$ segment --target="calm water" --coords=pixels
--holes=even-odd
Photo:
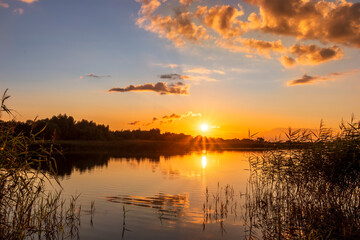
[[[130,158],[112,157],[100,155],[82,155],[72,156],[70,162],[59,169],[64,196],[80,194],[79,201],[82,206],[82,212],[80,234],[80,239],[240,239],[244,239],[246,230],[242,216],[244,199],[244,195],[249,177],[249,152],[228,151],[220,153],[212,152],[197,152],[186,155],[165,157],[161,156],[148,158]],[[91,224],[89,211],[91,201],[95,201],[95,211]],[[205,202],[207,211],[203,212]],[[225,188],[228,184],[233,187]]]

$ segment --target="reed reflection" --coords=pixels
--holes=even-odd
[[[180,194],[172,195],[163,193],[159,193],[155,195],[150,197],[125,195],[109,196],[105,197],[109,202],[116,203],[120,203],[134,206],[144,208],[148,208],[155,209],[161,221],[164,220],[173,221],[183,214],[184,210],[188,208],[189,206],[188,194]]]

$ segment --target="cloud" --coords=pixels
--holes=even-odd
[[[288,68],[292,67],[296,65],[296,60],[294,58],[287,56],[282,56],[280,59],[280,63],[281,61],[282,65]]]
[[[306,45],[294,44],[289,50],[290,54],[294,55],[296,57],[296,61],[293,59],[291,60],[288,56],[288,59],[284,58],[282,62],[286,66],[290,64],[291,66],[293,60],[295,61],[293,64],[297,63],[305,65],[314,65],[326,62],[331,60],[335,60],[340,59],[342,58],[344,54],[342,49],[341,49],[335,45],[334,46],[322,48],[316,45]]]
[[[175,46],[182,46],[188,41],[195,43],[200,43],[201,38],[206,40],[207,36],[205,28],[194,23],[190,12],[181,12],[180,10],[176,11],[173,15],[163,16],[154,13],[161,5],[160,1],[156,0],[136,0],[137,2],[141,2],[142,4],[140,11],[138,13],[137,25],[142,28],[153,33],[157,33],[160,37],[165,38],[172,40]]]
[[[173,73],[171,74],[165,74],[158,76],[162,79],[177,80],[182,80],[187,79],[190,77],[188,76],[181,75],[179,74]]]
[[[153,83],[148,83],[141,85],[130,85],[124,88],[113,88],[108,91],[111,92],[129,92],[133,91],[144,92],[156,92],[160,94],[161,95],[172,95],[170,94],[177,95],[189,95],[188,91],[190,86],[185,84],[181,82],[179,82],[167,85],[167,83],[165,82],[158,82],[154,85]]]
[[[161,125],[173,123],[175,121],[180,120],[184,118],[191,117],[200,117],[203,115],[200,113],[193,113],[192,111],[181,114],[178,114],[174,113],[160,117],[153,117],[151,122],[144,123],[141,125],[145,126],[149,126],[158,122]],[[138,125],[142,122],[140,121],[135,121],[128,124],[132,125]]]
[[[168,64],[156,63],[158,64],[154,64],[152,65],[159,66],[165,68],[173,68],[171,69],[175,68],[177,68],[181,67],[177,64]]]
[[[201,5],[196,5],[190,0],[182,0],[171,2],[164,0],[136,0],[142,4],[138,16],[137,22],[138,26],[148,31],[156,33],[161,37],[169,39],[178,47],[182,46],[186,43],[209,44],[214,44],[218,47],[226,49],[232,52],[241,52],[249,54],[259,54],[269,58],[272,53],[277,54],[287,52],[288,56],[283,56],[279,59],[284,66],[289,67],[299,64],[318,64],[333,60],[342,59],[343,51],[335,45],[343,45],[349,47],[360,48],[360,3],[354,3],[343,0],[332,1],[288,0],[243,0],[259,9],[257,11],[245,13],[241,5],[225,5],[206,6],[206,1]],[[281,41],[267,41],[250,38],[242,38],[246,34],[255,34],[261,37],[265,34],[270,34],[277,37],[288,36],[294,37],[296,41],[312,41],[312,44],[308,46],[296,44],[292,46],[284,46]],[[337,44],[329,47],[316,46],[313,41],[318,41],[325,46]],[[169,10],[173,10],[174,13],[169,15]],[[183,5],[189,6],[184,10]],[[171,6],[175,2],[179,4]],[[304,52],[305,47],[309,49]]]
[[[209,82],[215,82],[219,80],[212,78],[205,75],[201,75],[199,76],[188,76],[188,79],[186,80],[190,80],[196,82],[204,81]]]
[[[260,21],[259,30],[266,33],[272,33],[280,35],[285,35],[294,36],[299,39],[316,40],[323,42],[330,42],[360,48],[360,3],[352,3],[345,0],[331,2],[321,1],[293,0],[244,0],[247,2],[259,7],[260,16],[256,16]]]
[[[24,9],[21,8],[17,8],[13,10],[13,13],[17,15],[22,15],[24,13]]]
[[[131,122],[127,124],[135,126],[140,124],[142,122],[138,121],[133,121],[135,122]]]
[[[216,6],[209,8],[209,10],[207,6],[198,6],[198,7],[195,13],[195,16],[200,19],[202,23],[214,30],[224,38],[229,38],[241,35],[246,32],[245,26],[244,22],[240,21],[238,18],[244,14],[243,10],[229,5],[216,5]]]
[[[103,76],[99,75],[96,75],[92,73],[88,74],[87,74],[83,76],[80,76],[80,79],[83,79],[84,77],[95,78],[109,78],[112,76],[110,75],[101,75]]]
[[[322,76],[312,76],[305,74],[302,77],[298,79],[292,80],[287,82],[287,86],[301,85],[314,84],[320,81],[337,80],[337,78],[339,78],[346,75],[354,74],[358,72],[358,70],[351,70],[353,71],[343,72],[336,72],[332,73]]]
[[[172,74],[165,74],[158,76],[162,79],[173,80],[186,80],[199,82],[200,81],[206,81],[213,82],[218,80],[205,75],[182,75],[174,73]],[[212,70],[208,72],[206,69],[206,73],[210,73],[212,72],[220,74],[226,74],[222,71],[218,70]],[[197,73],[201,73],[204,71],[205,73],[205,69],[199,69],[198,68],[199,72],[195,69],[193,72],[196,74]],[[191,71],[192,70],[188,71],[191,72]]]
[[[7,3],[0,2],[0,7],[4,8],[8,8],[11,6]]]
[[[217,41],[217,45],[223,48],[227,49],[232,52],[233,52],[256,53],[261,55],[265,55],[269,57],[271,52],[282,52],[286,51],[286,47],[284,47],[281,40],[275,41],[267,41],[254,39],[240,38],[236,38],[236,39],[221,41],[223,40]]]
[[[179,120],[183,118],[190,117],[200,117],[203,115],[200,113],[194,113],[191,111],[183,114],[179,114],[173,113],[169,115],[164,115],[166,116],[161,117],[160,125],[171,123],[175,121],[175,120]]]
[[[179,0],[179,2],[183,5],[189,5],[193,2],[195,1],[193,0]]]
[[[209,74],[214,73],[221,74],[225,74],[225,72],[220,70],[204,68],[205,67],[193,67],[195,68],[190,68],[183,71],[187,73],[202,74]]]
[[[36,2],[38,2],[38,0],[19,0],[19,1],[29,4]]]
[[[216,69],[210,69],[202,67],[194,67],[186,69],[183,71],[192,75],[187,75],[187,78],[184,80],[188,80],[198,82],[202,81],[213,82],[217,81],[217,79],[208,76],[211,74],[220,74],[222,75],[227,74],[224,71]]]

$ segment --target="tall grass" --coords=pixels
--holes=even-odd
[[[38,133],[31,132],[29,135],[19,134],[15,134],[14,127],[10,124],[1,124],[0,129],[0,239],[53,239],[78,238],[78,229],[80,222],[80,211],[76,204],[77,198],[73,198],[68,202],[62,199],[61,192],[49,191],[44,187],[51,177],[57,181],[56,172],[56,167],[53,155],[56,150],[53,145],[45,147],[38,138]],[[6,90],[2,97],[1,102],[0,114],[11,114],[11,110],[5,106],[5,102],[9,97]],[[45,164],[47,169],[50,169],[50,173],[43,171]]]
[[[249,183],[249,188],[246,200],[246,216],[249,228],[249,238],[276,239],[360,239],[360,122],[353,121],[341,124],[339,133],[333,134],[331,130],[324,128],[321,123],[320,130],[316,133],[307,131],[303,132],[288,132],[288,143],[296,145],[303,143],[301,149],[279,150],[266,151],[261,154],[254,155],[250,158],[251,172]]]

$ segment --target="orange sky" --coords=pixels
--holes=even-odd
[[[355,1],[259,0],[202,1],[152,0],[117,1],[113,0],[81,2],[67,1],[18,1],[0,0],[0,81],[3,91],[8,87],[11,98],[8,102],[9,106],[17,111],[16,119],[21,120],[50,117],[61,113],[71,115],[77,120],[86,119],[108,125],[113,129],[142,129],[159,128],[163,131],[180,132],[195,135],[201,134],[200,125],[206,122],[209,126],[208,136],[228,138],[242,138],[247,136],[249,128],[253,132],[265,132],[275,128],[317,128],[322,118],[328,127],[336,127],[342,119],[350,119],[351,115],[359,116],[360,86],[359,80],[360,44],[360,3]]]

